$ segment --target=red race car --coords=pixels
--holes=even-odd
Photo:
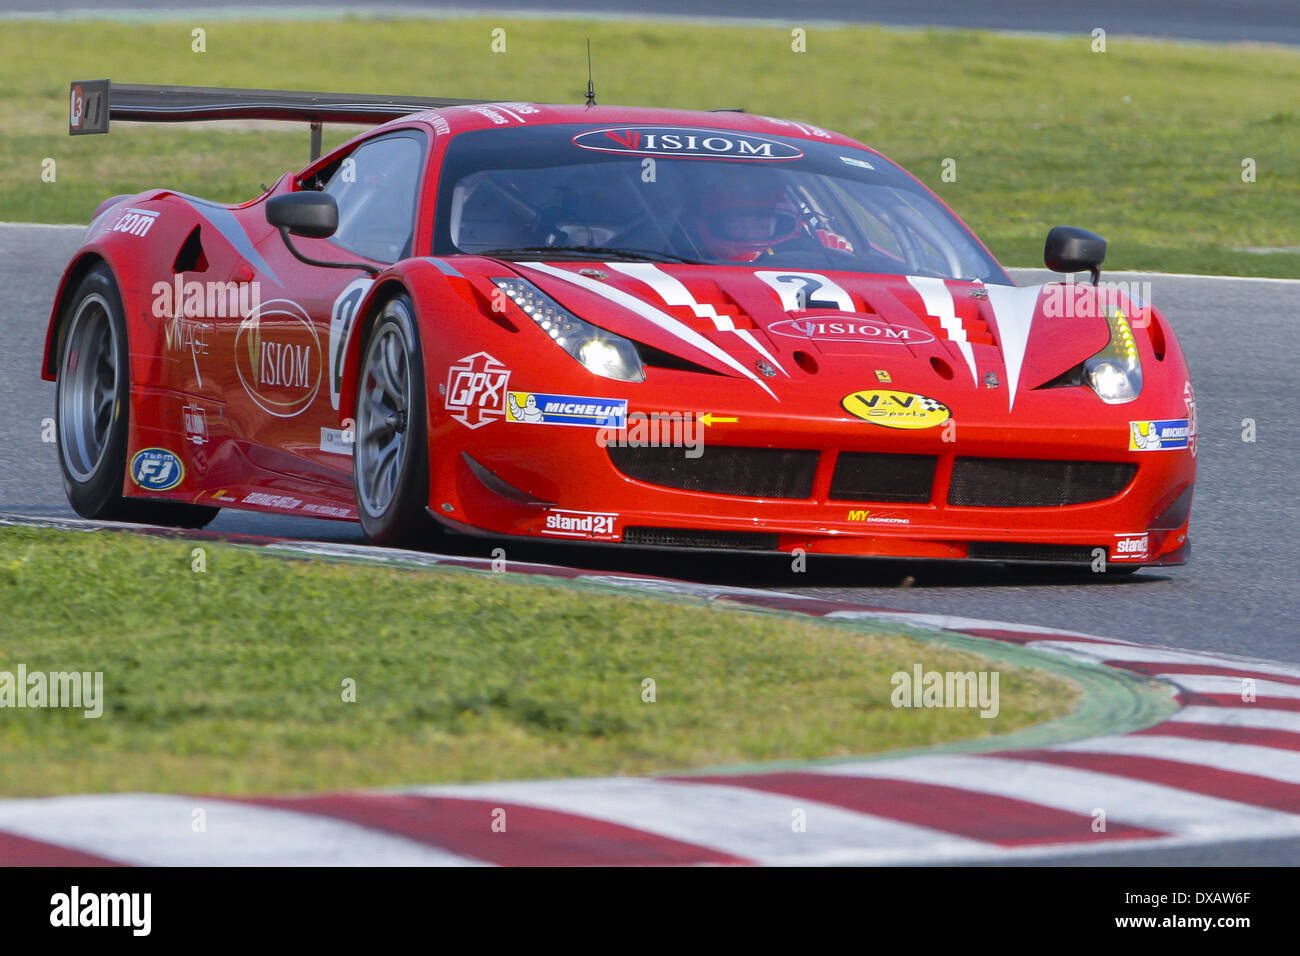
[[[813,125],[741,113],[130,86],[94,81],[72,85],[71,133],[107,132],[109,120],[293,119],[311,122],[316,157],[321,122],[383,123],[235,207],[160,188],[104,201],[57,289],[42,372],[57,383],[58,448],[69,501],[80,515],[200,527],[224,507],[357,521],[377,543],[421,544],[439,531],[660,547],[1085,564],[1117,571],[1186,561],[1196,450],[1195,402],[1186,364],[1168,320],[1131,290],[1097,280],[1106,242],[1086,230],[1057,226],[1046,239],[1046,265],[1093,279],[1017,288],[986,248],[928,188],[875,150]]]

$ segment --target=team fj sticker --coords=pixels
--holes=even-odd
[[[165,449],[154,447],[139,450],[132,458],[130,470],[131,478],[135,484],[146,491],[161,492],[171,490],[180,484],[184,477],[184,468],[181,459],[174,453]]]
[[[763,161],[787,161],[802,158],[805,153],[793,145],[746,133],[699,128],[664,126],[637,126],[608,128],[586,131],[573,137],[572,144],[585,149],[610,153],[704,159],[715,158]]]
[[[940,425],[951,418],[951,410],[943,403],[923,395],[886,389],[860,390],[844,397],[841,406],[851,414],[867,422],[885,427],[912,430],[926,429]]]
[[[591,397],[522,392],[508,392],[506,419],[511,422],[530,424],[580,426],[621,429],[625,426],[628,401]]]
[[[615,513],[594,513],[562,509],[549,509],[541,533],[547,535],[594,540],[619,540],[620,536],[617,526],[619,515]]]
[[[1142,421],[1130,422],[1129,451],[1162,451],[1188,449],[1191,435],[1191,427],[1189,419],[1176,419],[1172,420]]]
[[[506,392],[511,372],[503,364],[486,352],[479,352],[461,358],[449,367],[447,380],[443,389],[445,407],[453,418],[474,430],[506,415]]]

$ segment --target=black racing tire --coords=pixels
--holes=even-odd
[[[111,270],[102,262],[87,272],[67,305],[60,328],[57,350],[55,414],[58,454],[66,496],[77,514],[87,519],[137,522],[188,528],[202,528],[218,514],[220,508],[124,497],[123,492],[129,418],[129,350],[122,302]]]
[[[407,293],[398,293],[384,303],[375,319],[363,346],[357,385],[353,468],[358,514],[364,533],[371,542],[387,546],[422,547],[438,536],[439,528],[428,513],[429,473],[425,382],[420,341],[414,306]]]

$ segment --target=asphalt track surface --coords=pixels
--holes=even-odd
[[[903,610],[1076,630],[1142,643],[1300,664],[1296,608],[1300,606],[1300,502],[1295,490],[1300,437],[1293,406],[1296,395],[1296,323],[1300,308],[1300,281],[1109,274],[1109,278],[1151,281],[1151,300],[1172,321],[1188,358],[1197,392],[1200,446],[1197,492],[1192,518],[1193,559],[1187,566],[1112,580],[1085,572],[811,558],[805,573],[792,573],[789,557],[719,557],[506,541],[507,559],[660,575],[722,585],[773,588]],[[41,441],[42,420],[53,415],[54,386],[39,379],[40,356],[52,297],[60,272],[81,240],[80,228],[0,224],[0,288],[5,289],[4,348],[0,353],[0,512],[73,517],[62,491],[55,446]],[[1210,864],[1293,863],[1300,859],[1300,840],[1092,855],[1087,862]],[[226,511],[209,527],[212,531],[351,543],[362,542],[358,525]],[[449,536],[435,544],[438,551],[485,557],[499,542]],[[1256,441],[1242,441],[1242,419],[1255,419]],[[1041,281],[1047,273],[1021,272],[1018,281]]]
[[[1296,411],[1300,281],[1135,276],[1151,283],[1151,299],[1172,322],[1188,357],[1197,394],[1200,443],[1198,486],[1192,516],[1193,557],[1186,567],[1142,571],[1130,578],[1106,579],[1088,572],[1030,571],[1003,567],[811,558],[806,573],[793,573],[790,558],[683,556],[615,548],[447,537],[434,547],[478,556],[504,545],[508,559],[631,571],[743,586],[809,589],[816,594],[913,611],[976,617],[1095,632],[1124,639],[1300,663],[1296,608],[1300,606],[1300,509],[1296,488],[1300,435]],[[81,230],[68,227],[0,225],[0,287],[6,291],[5,347],[0,354],[0,510],[32,515],[73,516],[63,493],[55,446],[41,441],[42,421],[54,413],[54,386],[39,379],[40,356],[51,302],[60,272],[80,242]],[[358,524],[224,510],[209,530],[339,542],[364,542]],[[1255,442],[1244,442],[1242,420],[1255,419]],[[1048,272],[1021,273],[1021,280],[1047,278]]]
[[[122,11],[247,12],[250,16],[269,8],[304,15],[373,11],[380,12],[508,16],[511,12],[538,15],[576,14],[580,15],[765,20],[797,22],[870,22],[909,27],[936,26],[1017,31],[1090,34],[1098,26],[1115,35],[1138,35],[1218,42],[1244,41],[1300,44],[1300,10],[1294,0],[1092,0],[1087,4],[1037,0],[720,0],[710,3],[681,0],[508,0],[477,5],[468,0],[270,0],[202,0],[186,3],[179,0],[0,0],[0,12],[54,15],[69,13],[107,15]]]

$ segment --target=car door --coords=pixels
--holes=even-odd
[[[255,405],[252,438],[270,455],[291,455],[298,464],[280,463],[277,469],[332,482],[351,482],[350,432],[339,418],[341,359],[360,304],[373,279],[361,268],[326,268],[284,256],[277,265],[282,285],[270,299],[263,300],[256,322],[245,322],[233,347],[240,380]],[[410,255],[419,187],[428,143],[421,130],[405,129],[376,136],[333,158],[301,185],[330,193],[339,207],[339,228],[329,239],[293,238],[294,246],[308,258],[341,263],[367,263],[379,269]]]

